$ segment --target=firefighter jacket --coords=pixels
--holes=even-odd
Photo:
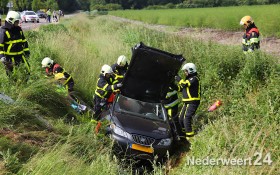
[[[176,86],[173,82],[169,87],[169,89],[165,98],[164,103],[164,107],[167,109],[172,108],[177,105],[178,105],[180,101],[179,102],[177,91],[178,93],[178,86]]]
[[[260,41],[259,36],[260,36],[258,28],[256,27],[254,23],[252,24],[246,29],[244,34],[243,36],[242,45],[244,53],[251,52],[255,50],[255,49],[259,49],[260,47]]]
[[[50,67],[49,69],[47,66],[46,71],[46,73],[48,76],[51,75],[58,73],[63,73],[66,79],[66,80],[63,85],[68,85],[66,84],[74,83],[74,81],[71,75],[64,70],[64,68],[62,68],[59,64],[55,63],[53,63]]]
[[[200,102],[201,96],[201,91],[200,80],[196,73],[195,73],[187,76],[185,80],[183,79],[180,80],[178,84],[179,90],[180,91],[182,91],[182,101],[186,103],[191,103]]]
[[[111,66],[111,67],[114,73],[115,79],[119,81],[120,82],[123,80],[124,76],[128,69],[128,63],[125,64],[127,65],[121,66],[120,66],[116,63]]]
[[[17,26],[15,26],[5,21],[5,25],[0,28],[0,58],[5,57],[8,59],[22,59],[23,57],[23,55],[29,56],[30,54],[27,40],[26,40],[22,30],[21,27]]]
[[[95,92],[95,95],[103,99],[104,98],[108,98],[110,96],[111,92],[116,91],[118,90],[117,85],[118,81],[115,79],[114,75],[112,75],[108,78],[107,78],[102,74],[100,74],[99,79],[98,78],[96,88]]]

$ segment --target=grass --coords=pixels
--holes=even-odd
[[[28,135],[33,139],[36,132],[39,138],[43,140],[43,146],[36,146],[26,142],[24,149],[29,150],[34,146],[35,152],[29,152],[23,157],[19,157],[21,150],[17,145],[15,150],[10,145],[18,144],[13,140],[1,134],[0,139],[4,140],[0,145],[3,154],[0,158],[0,167],[4,165],[4,172],[9,172],[21,174],[133,174],[131,168],[124,168],[122,162],[114,159],[110,153],[112,143],[102,133],[94,135],[95,124],[74,122],[71,120],[77,115],[67,105],[64,97],[56,92],[51,80],[45,78],[40,63],[43,58],[48,56],[58,62],[73,76],[75,83],[75,90],[79,92],[86,102],[91,103],[100,69],[103,64],[113,64],[117,59],[119,55],[131,56],[130,48],[141,41],[147,45],[177,54],[182,54],[190,62],[194,62],[197,66],[202,83],[203,98],[195,120],[195,127],[200,133],[192,139],[190,150],[183,148],[181,161],[174,163],[178,157],[170,157],[169,164],[160,166],[155,164],[153,174],[248,174],[277,174],[279,165],[279,115],[280,103],[278,87],[280,86],[280,69],[274,58],[258,51],[251,55],[243,55],[239,47],[231,46],[222,46],[211,42],[205,43],[191,39],[149,29],[121,22],[111,21],[106,15],[90,19],[83,15],[70,19],[65,19],[62,23],[55,25],[42,26],[39,31],[31,31],[25,33],[30,45],[30,49],[32,53],[30,60],[32,73],[28,83],[11,81],[6,77],[3,67],[0,68],[0,90],[14,99],[15,103],[11,105],[1,103],[0,112],[0,129],[8,129],[19,134]],[[241,158],[254,157],[255,152],[261,152],[263,156],[270,152],[273,164],[269,166],[186,166],[187,159],[192,156],[196,158]],[[211,113],[206,112],[208,107],[218,99],[224,103],[219,109]],[[38,114],[52,126],[52,130],[48,131],[46,124],[37,118]],[[6,162],[14,162],[15,167],[8,167],[14,163]]]
[[[205,28],[210,28],[226,30],[233,31],[239,31],[243,30],[239,23],[240,19],[244,16],[248,15],[252,16],[256,24],[260,30],[262,35],[266,37],[280,37],[280,29],[278,24],[280,19],[279,17],[280,13],[279,9],[280,5],[262,5],[260,6],[248,6],[228,7],[206,8],[177,9],[151,10],[121,10],[109,12],[110,15],[118,16],[130,19],[143,21],[144,22],[154,24],[159,24],[182,27]]]

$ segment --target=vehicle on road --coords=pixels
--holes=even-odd
[[[35,22],[39,23],[39,16],[33,11],[23,11],[21,14],[21,18],[22,22],[26,22],[24,23],[31,22]]]
[[[109,121],[108,133],[114,141],[114,152],[117,154],[124,155],[132,158],[147,159],[154,159],[156,155],[160,158],[164,158],[167,153],[171,151],[174,144],[175,136],[173,132],[173,125],[168,117],[167,112],[162,103],[168,91],[169,85],[177,74],[182,64],[185,59],[180,55],[176,55],[157,49],[146,46],[142,43],[141,43],[132,48],[132,58],[127,72],[125,75],[120,93],[116,94],[113,102],[110,106],[108,110],[103,113],[101,118]]]
[[[47,16],[48,15],[44,12],[39,10],[39,11],[36,12],[36,14],[37,14],[39,18],[46,18]]]

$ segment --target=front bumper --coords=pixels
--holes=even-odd
[[[39,20],[39,18],[26,18],[25,21],[30,22],[38,22]]]
[[[156,157],[160,159],[160,158],[164,158],[172,148],[172,143],[168,146],[158,145],[158,140],[154,141],[156,142],[151,145],[153,146],[145,146],[138,144],[133,141],[132,141],[127,138],[121,136],[114,133],[112,133],[112,137],[114,140],[114,150],[115,154],[121,155],[132,158],[141,159],[145,159],[154,160],[155,158]]]

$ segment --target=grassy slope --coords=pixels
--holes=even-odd
[[[59,100],[51,101],[57,95],[54,90],[48,86],[49,82],[45,82],[40,65],[42,57],[49,56],[61,63],[72,75],[76,83],[76,88],[89,103],[95,88],[95,83],[101,66],[105,63],[112,64],[121,53],[131,57],[130,48],[141,41],[148,45],[178,54],[183,54],[187,60],[196,63],[201,77],[203,98],[196,122],[195,127],[201,131],[192,141],[191,151],[186,154],[201,159],[207,156],[214,158],[243,158],[250,157],[257,151],[272,154],[273,166],[185,166],[187,157],[183,157],[180,164],[173,169],[156,167],[155,174],[162,174],[162,170],[174,174],[253,174],[261,172],[265,174],[275,174],[277,166],[279,167],[279,132],[278,127],[280,119],[279,112],[280,99],[278,93],[278,88],[280,84],[279,66],[275,64],[272,58],[260,52],[247,56],[243,55],[238,47],[230,47],[222,46],[211,43],[203,43],[184,38],[156,32],[144,28],[140,28],[123,23],[110,21],[105,17],[100,17],[89,19],[81,16],[72,20],[65,20],[63,24],[46,26],[38,32],[30,32],[26,35],[30,42],[32,53],[31,62],[33,73],[28,84],[21,84],[15,85],[7,80],[2,67],[0,76],[1,84],[1,92],[5,92],[17,100],[17,104],[12,107],[2,105],[0,111],[0,119],[1,127],[8,127],[21,133],[27,133],[31,135],[30,128],[36,132],[45,130],[45,126],[39,123],[33,115],[39,113],[48,119],[54,128],[49,137],[49,142],[44,141],[44,149],[35,146],[40,152],[27,161],[31,153],[20,159],[20,164],[28,162],[20,171],[21,173],[28,172],[32,174],[40,174],[47,172],[54,174],[75,174],[79,173],[94,174],[101,172],[108,174],[120,173],[116,162],[109,159],[110,142],[91,133],[95,125],[85,124],[72,126],[64,123],[63,119],[72,113],[62,102],[63,97]],[[218,110],[212,113],[205,113],[208,106],[217,99],[223,100],[223,106]],[[19,144],[8,139],[2,138],[14,143],[16,148],[11,156],[22,148]],[[1,141],[0,146],[7,156],[7,149],[9,144],[3,145]],[[29,144],[28,149],[33,150]],[[41,138],[47,139],[42,134]],[[120,174],[131,174],[129,172]]]
[[[268,37],[275,36],[279,38],[280,36],[280,26],[278,21],[280,20],[280,10],[279,12],[280,5],[263,5],[261,6],[252,6],[230,7],[206,8],[182,9],[155,10],[140,10],[136,11],[132,10],[121,10],[110,12],[109,14],[126,18],[143,21],[148,23],[157,24],[161,24],[180,27],[209,28],[220,29],[234,31],[240,31],[242,27],[238,24],[240,20],[243,16],[248,15],[252,16],[256,24],[260,30],[263,36]]]

